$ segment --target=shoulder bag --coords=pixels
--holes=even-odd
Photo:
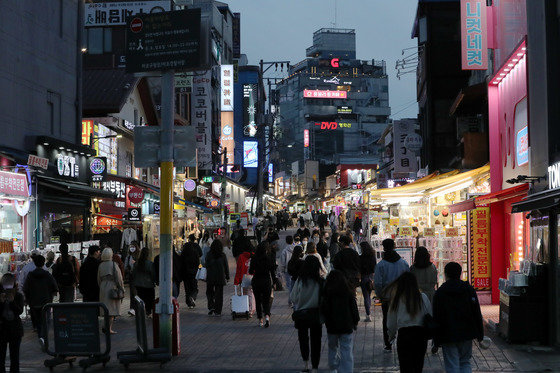
[[[195,277],[196,280],[206,281],[207,275],[207,271],[205,267],[200,266],[198,269],[196,274]]]
[[[122,300],[124,298],[125,294],[124,295],[124,290],[120,285],[118,281],[118,277],[116,275],[116,271],[115,269],[116,265],[113,261],[112,263],[113,267],[113,279],[115,283],[115,288],[111,289],[109,295],[110,299],[118,300]]]

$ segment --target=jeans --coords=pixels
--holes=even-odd
[[[15,337],[0,337],[0,372],[5,372],[5,363],[6,353],[8,349],[8,345],[9,343],[10,359],[10,372],[14,373],[19,372],[19,356],[20,352],[21,336]]]
[[[206,293],[208,301],[208,310],[213,311],[217,314],[221,314],[223,305],[223,289],[224,285],[212,284],[208,283]]]
[[[398,330],[397,345],[397,351],[400,367],[400,372],[405,373],[421,373],[423,369],[425,355],[427,347],[427,340],[425,336],[423,327],[417,326],[410,327],[403,327]]]
[[[298,337],[300,348],[301,355],[304,361],[308,361],[310,353],[310,344],[311,346],[311,359],[312,369],[318,369],[320,358],[321,348],[322,328],[322,324],[312,326],[308,327],[303,327],[298,329]]]
[[[198,292],[198,282],[195,278],[196,274],[188,274],[184,277],[186,277],[183,281],[185,289],[185,293],[186,301],[187,306],[194,306],[194,301],[196,300]]]
[[[383,316],[382,320],[383,332],[383,336],[385,347],[390,347],[391,345],[388,334],[387,323],[387,315],[389,307],[389,301],[382,301],[382,312]]]
[[[286,284],[286,288],[287,288],[289,293],[287,294],[290,294],[292,290],[293,284],[291,275],[288,273],[286,272],[282,275],[284,275],[285,282]]]
[[[329,364],[329,369],[333,370],[337,370],[338,373],[352,373],[354,364],[353,361],[353,340],[354,334],[350,333],[348,334],[328,334],[328,344],[329,356],[328,360]]]
[[[270,316],[270,312],[272,300],[271,298],[272,290],[272,284],[271,280],[267,279],[255,279],[255,277],[252,281],[252,286],[255,298],[257,317],[262,320],[263,316]]]
[[[370,291],[368,287],[369,287],[368,282],[373,279],[373,274],[370,274],[372,275],[362,278],[360,285],[362,292],[366,314],[368,316],[370,316],[371,312],[371,289]]]
[[[471,364],[470,360],[472,355],[472,341],[470,340],[458,342],[443,344],[442,347],[445,369],[447,373],[468,373],[472,372]]]

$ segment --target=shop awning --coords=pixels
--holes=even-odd
[[[521,184],[516,186],[492,193],[477,197],[475,202],[477,206],[490,204],[521,196],[527,195],[529,188],[529,184]]]
[[[91,187],[87,184],[61,180],[41,175],[37,175],[37,180],[39,185],[72,195],[84,197],[116,198],[116,195],[112,192],[101,189]]]
[[[517,213],[535,210],[549,209],[560,204],[560,190],[547,190],[542,192],[533,194],[529,196],[523,201],[512,204],[512,213]]]
[[[472,170],[467,171],[462,173],[456,170],[443,174],[434,176],[430,175],[426,177],[400,187],[370,190],[370,199],[405,198],[409,198],[439,195],[465,188],[476,181],[489,176],[490,166],[485,164],[485,166]]]
[[[476,199],[472,198],[467,200],[453,204],[448,206],[449,210],[449,212],[453,214],[467,211],[472,210],[476,208],[475,200]]]

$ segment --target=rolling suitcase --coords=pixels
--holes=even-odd
[[[250,315],[249,302],[249,295],[242,295],[242,290],[241,286],[234,286],[234,293],[231,297],[231,301],[232,319],[240,318],[244,318],[249,319]]]

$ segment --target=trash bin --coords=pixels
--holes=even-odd
[[[177,298],[172,299],[173,304],[172,327],[172,350],[171,352],[173,356],[178,356],[180,353],[180,334],[179,311],[179,304]],[[153,317],[153,340],[154,348],[160,348],[159,333],[159,314],[155,313],[155,308],[154,306]],[[159,303],[159,298],[155,299],[155,304]]]

